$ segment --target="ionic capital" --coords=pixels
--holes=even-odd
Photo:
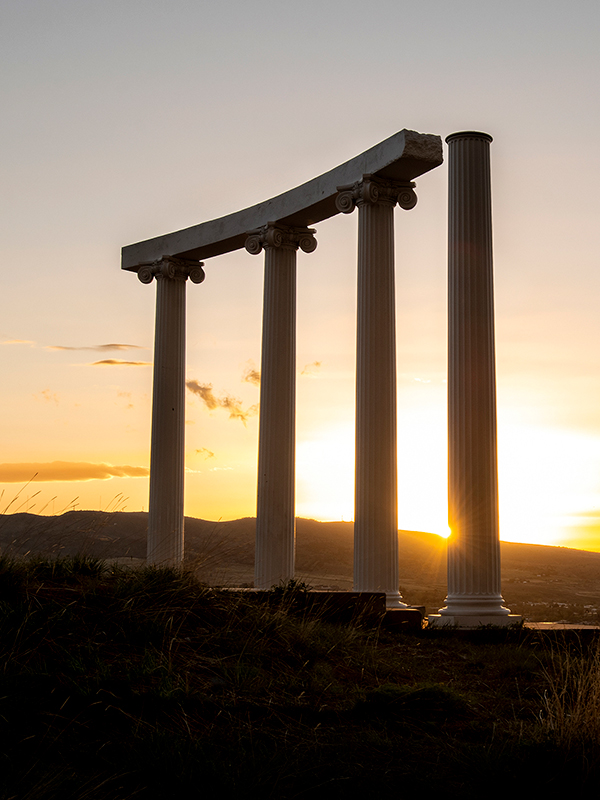
[[[145,284],[149,284],[155,279],[160,279],[181,280],[186,281],[189,277],[192,282],[196,284],[202,283],[205,278],[205,273],[203,269],[203,263],[198,261],[184,259],[171,256],[164,256],[163,258],[153,262],[148,262],[141,264],[137,274],[140,281]]]
[[[271,222],[266,225],[249,233],[245,245],[246,250],[252,255],[256,255],[266,248],[280,248],[297,250],[299,246],[302,251],[309,253],[314,252],[317,246],[317,242],[314,236],[316,229],[301,227],[291,227]]]
[[[353,212],[355,207],[367,204],[383,203],[393,206],[397,204],[405,210],[413,209],[417,202],[417,197],[414,191],[415,183],[408,181],[393,181],[385,180],[373,175],[368,174],[363,176],[362,180],[350,185],[337,187],[336,207],[340,212],[348,214]]]

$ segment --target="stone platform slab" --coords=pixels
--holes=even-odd
[[[515,627],[522,624],[523,618],[519,615],[507,614],[509,615],[488,615],[484,614],[466,615],[452,615],[430,614],[428,618],[428,628],[454,628],[460,630],[470,629],[475,629],[487,626],[491,626],[500,628]]]
[[[298,612],[317,616],[331,622],[341,622],[360,621],[372,624],[382,624],[385,628],[396,631],[410,631],[422,629],[425,606],[419,606],[404,608],[386,609],[386,594],[382,592],[365,592],[314,590],[306,591],[286,588],[265,590],[248,588],[231,588],[228,592],[243,594],[244,598],[273,607],[280,606]]]
[[[298,612],[306,613],[324,618],[328,621],[345,622],[359,619],[375,623],[381,621],[386,613],[386,595],[382,592],[366,592],[311,590],[307,591],[274,587],[268,590],[256,589],[228,589],[229,592],[242,593],[246,599],[272,606],[280,606]]]

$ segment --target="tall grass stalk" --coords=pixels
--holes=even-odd
[[[588,650],[579,647],[576,653],[571,650],[554,651],[549,664],[544,667],[543,673],[548,684],[544,692],[541,720],[545,730],[558,745],[569,749],[585,744],[600,746],[600,641],[596,641]]]
[[[11,506],[16,502],[23,491],[28,487],[30,483],[34,480],[38,473],[36,472],[29,481],[28,481],[20,488],[12,499],[5,508],[0,511],[0,515],[5,515],[8,511]],[[3,489],[0,495],[0,504],[3,500],[4,496],[4,491]]]

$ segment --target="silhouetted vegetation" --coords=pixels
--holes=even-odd
[[[0,558],[0,590],[2,669],[0,700],[2,800],[48,798],[81,800],[178,797],[345,798],[393,790],[398,796],[425,789],[439,790],[451,798],[485,796],[491,779],[495,788],[518,786],[522,792],[569,787],[569,791],[596,785],[599,776],[599,652],[596,640],[549,645],[547,637],[532,631],[481,631],[464,636],[432,631],[415,635],[395,634],[357,619],[350,624],[336,624],[298,612],[293,593],[307,591],[303,583],[277,589],[277,602],[259,603],[247,593],[211,590],[186,572],[151,568],[126,569],[92,558],[12,560]]]
[[[580,623],[598,623],[600,619],[599,553],[544,546],[507,543],[502,542],[502,587],[507,606],[530,621],[566,621]],[[36,554],[54,558],[76,555],[80,553],[129,565],[143,565],[146,554],[147,514],[140,512],[108,511],[70,511],[55,518],[20,513],[0,515],[0,552],[17,556]],[[186,517],[186,567],[193,570],[198,579],[212,586],[251,586],[254,575],[255,518],[215,522]],[[296,577],[318,589],[351,590],[353,582],[353,524],[349,522],[322,522],[297,518]],[[399,531],[399,579],[406,602],[425,606],[428,613],[435,613],[444,603],[447,587],[446,562],[446,541],[433,534]]]

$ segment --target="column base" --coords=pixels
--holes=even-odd
[[[464,614],[431,614],[427,616],[429,628],[452,628],[461,630],[470,629],[476,629],[485,626],[491,626],[501,628],[521,625],[523,619],[520,615],[512,614],[474,614],[470,615]]]
[[[398,592],[392,593],[386,593],[386,609],[404,609],[409,608],[408,604],[403,602],[401,594]]]

